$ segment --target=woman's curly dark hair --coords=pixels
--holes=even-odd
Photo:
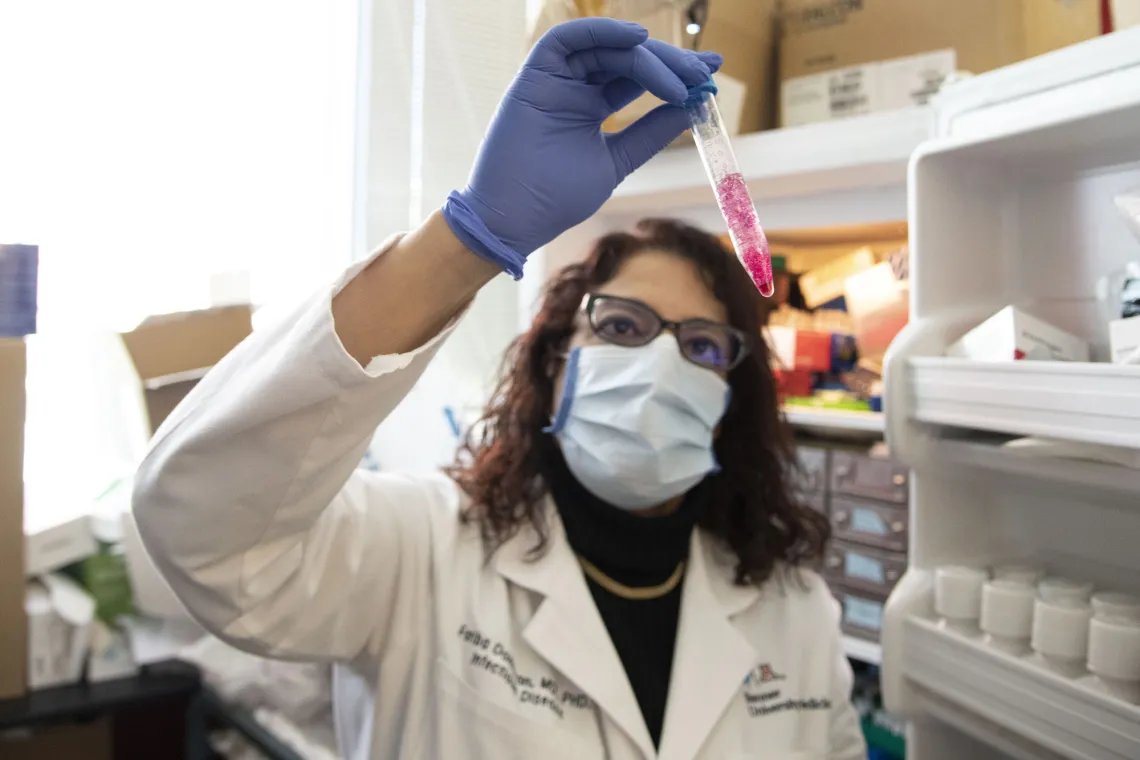
[[[752,337],[752,352],[727,377],[733,391],[714,446],[721,471],[708,477],[708,498],[697,520],[701,528],[721,540],[737,557],[735,583],[763,583],[780,563],[797,566],[818,562],[831,532],[827,519],[795,498],[788,484],[795,462],[791,440],[779,412],[775,379],[769,367],[769,350],[760,333],[758,321],[759,294],[733,256],[715,236],[671,220],[645,220],[638,225],[639,234],[619,233],[602,236],[587,259],[562,269],[546,287],[541,307],[529,330],[514,341],[507,352],[496,392],[477,424],[472,427],[449,474],[472,499],[472,507],[463,519],[477,522],[491,552],[530,522],[539,537],[532,556],[541,555],[548,538],[543,502],[547,491],[542,479],[544,448],[551,444],[542,429],[550,423],[555,382],[585,294],[597,290],[612,278],[625,260],[645,250],[665,250],[697,264],[713,294],[726,307],[729,322]]]

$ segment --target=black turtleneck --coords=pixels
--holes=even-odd
[[[680,562],[686,560],[699,507],[701,487],[694,488],[676,511],[666,516],[640,517],[606,503],[583,487],[570,473],[556,444],[547,440],[544,453],[544,478],[560,514],[571,548],[613,580],[630,587],[658,586],[670,578]],[[655,746],[659,746],[671,675],[683,583],[659,598],[633,601],[611,593],[586,576],[590,591],[624,668]]]

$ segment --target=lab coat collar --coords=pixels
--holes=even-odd
[[[533,532],[525,529],[497,550],[494,561],[496,571],[512,582],[545,597],[524,629],[523,637],[536,652],[584,691],[620,727],[647,758],[658,758],[635,696],[552,503],[548,501],[545,514],[550,535],[546,554],[534,561],[527,559],[535,539]],[[731,567],[700,530],[694,530],[683,593],[671,684],[659,757],[665,760],[692,760],[757,661],[757,652],[730,620],[757,600],[759,592],[755,587],[738,587],[732,584]]]
[[[495,561],[497,571],[514,583],[545,596],[523,631],[523,637],[536,652],[580,688],[622,729],[647,757],[654,757],[652,741],[629,681],[624,675],[623,666],[602,620],[552,502],[548,498],[545,511],[549,539],[546,552],[540,559],[529,561],[528,554],[536,539],[531,530],[522,531],[498,550]]]
[[[733,584],[733,568],[724,552],[718,550],[712,539],[698,530],[694,532],[684,587],[663,733],[658,757],[662,760],[693,760],[731,702],[739,694],[742,684],[759,659],[758,651],[733,623],[732,618],[756,602],[760,592],[755,586],[737,586]]]

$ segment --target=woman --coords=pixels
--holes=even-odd
[[[417,230],[390,243],[308,304],[291,323],[256,334],[215,368],[160,430],[138,476],[134,511],[151,554],[187,607],[218,636],[259,655],[345,662],[371,684],[375,699],[370,744],[359,757],[500,760],[514,758],[858,758],[865,754],[856,717],[848,702],[851,679],[838,636],[836,606],[818,576],[798,566],[817,559],[827,535],[826,522],[790,499],[784,474],[788,460],[749,280],[713,238],[681,225],[651,222],[640,234],[604,237],[586,263],[568,268],[552,283],[533,327],[512,347],[504,379],[463,461],[445,476],[414,478],[354,470],[375,427],[409,390],[478,287],[503,269],[520,276],[524,256],[597,210],[620,180],[682,132],[687,89],[706,81],[720,57],[687,53],[651,40],[637,25],[592,18],[556,27],[534,48],[493,121],[468,185]],[[618,136],[602,135],[601,120],[647,89],[667,103]]]

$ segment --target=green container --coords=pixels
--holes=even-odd
[[[863,731],[868,747],[884,752],[901,760],[905,760],[906,754],[906,746],[905,735],[901,735],[890,728],[879,724],[875,719],[874,713],[863,718],[861,722]]]

